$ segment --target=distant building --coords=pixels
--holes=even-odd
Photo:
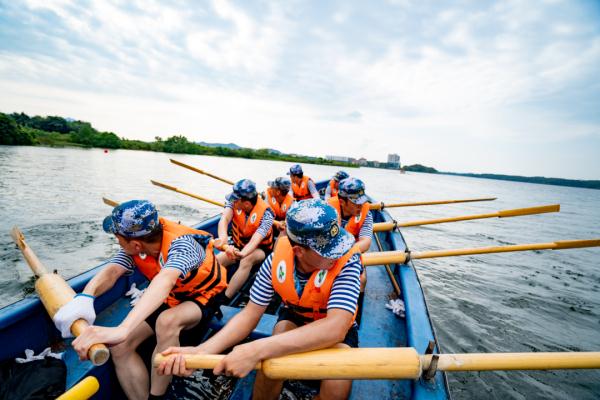
[[[361,158],[358,160],[358,164],[362,166],[367,166],[368,162],[365,158]]]
[[[388,154],[388,158],[387,161],[388,165],[390,168],[399,169],[400,167],[400,156],[397,154]]]
[[[330,161],[346,162],[350,163],[352,159],[350,157],[340,156],[326,155],[326,159]]]

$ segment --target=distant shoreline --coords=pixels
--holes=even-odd
[[[512,175],[492,174],[487,173],[483,174],[467,173],[443,172],[437,172],[438,174],[459,176],[499,180],[507,181],[531,183],[544,184],[558,186],[583,188],[600,190],[600,180],[579,180],[559,178],[535,177],[516,176]]]

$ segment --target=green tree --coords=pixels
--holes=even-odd
[[[0,144],[13,145],[30,145],[34,143],[35,139],[29,132],[25,132],[21,131],[14,120],[9,116],[0,112]]]
[[[72,133],[73,142],[81,144],[85,146],[92,146],[94,139],[95,131],[89,123],[85,123],[80,126],[79,130]]]

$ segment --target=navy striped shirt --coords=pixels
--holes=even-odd
[[[348,261],[334,280],[328,302],[327,309],[343,309],[353,314],[356,310],[358,297],[360,289],[360,276],[362,268],[362,264],[360,260],[360,254],[354,254]],[[273,252],[264,261],[260,268],[255,281],[250,292],[250,300],[254,303],[261,306],[268,306],[274,294],[274,290],[272,284],[272,260]],[[295,270],[294,279],[300,286],[300,291],[302,291],[311,274],[304,275]]]
[[[179,270],[181,274],[181,278],[185,277],[189,272],[198,268],[204,260],[205,256],[204,248],[196,241],[192,235],[183,235],[173,240],[168,251],[166,263],[161,268],[173,268]],[[127,255],[122,248],[111,260],[110,262],[118,265],[126,269],[128,274],[134,273],[135,265],[133,258],[134,257]]]
[[[263,237],[266,237],[273,224],[274,214],[273,210],[269,206],[265,211],[261,220],[259,226],[256,231]],[[229,208],[236,212],[231,201],[226,200],[224,207]],[[249,215],[245,214],[246,219],[247,221]]]

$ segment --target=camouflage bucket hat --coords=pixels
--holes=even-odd
[[[246,179],[242,179],[234,184],[232,192],[226,196],[226,201],[233,201],[238,200],[242,198],[247,198],[245,199],[253,198],[257,196],[256,184],[252,180]]]
[[[342,170],[339,170],[333,177],[333,179],[339,182],[340,181],[349,177],[349,174],[346,172]]]
[[[268,186],[275,189],[288,190],[291,188],[291,182],[288,178],[284,177],[277,177],[274,181],[270,181],[268,182]]]
[[[339,188],[339,195],[348,198],[353,204],[362,205],[369,200],[365,194],[365,187],[364,183],[360,180],[355,178],[350,177],[340,181]]]
[[[287,174],[288,175],[299,175],[303,174],[303,172],[302,167],[298,164],[296,164],[292,166]]]
[[[339,226],[337,213],[333,207],[318,199],[309,199],[294,203],[287,212],[286,221],[286,230],[290,239],[297,243],[308,247],[321,256],[330,259],[337,259],[343,256],[353,245],[355,241],[353,236],[344,229]]]
[[[127,238],[135,238],[147,235],[153,231],[159,224],[158,213],[155,206],[150,202],[146,200],[132,200],[121,204],[114,208],[111,214],[104,219],[103,224],[103,228],[106,233],[118,234]]]

